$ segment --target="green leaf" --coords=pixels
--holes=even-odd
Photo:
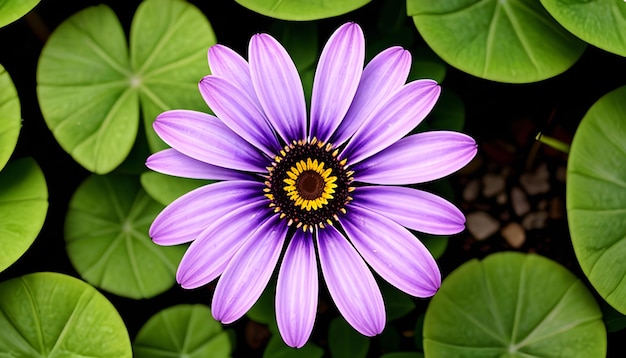
[[[605,50],[622,56],[626,56],[626,39],[623,35],[626,27],[626,7],[623,1],[609,0],[584,1],[578,0],[541,0],[542,4],[549,13],[566,29],[584,41]]]
[[[166,147],[153,133],[151,122],[160,112],[175,108],[207,110],[197,89],[197,83],[208,71],[205,52],[216,40],[206,19],[198,9],[183,1],[173,0],[145,0],[139,7],[132,24],[130,58],[122,25],[109,7],[102,5],[87,8],[69,18],[55,30],[42,50],[37,73],[38,93],[42,114],[57,141],[76,161],[90,171],[101,174],[111,172],[128,156],[137,135],[141,102],[143,115],[151,149],[155,151]]]
[[[366,357],[369,349],[370,342],[369,338],[362,335],[353,328],[341,317],[335,317],[330,324],[328,334],[328,343],[330,352],[332,357],[350,357],[355,358]]]
[[[31,157],[12,161],[0,174],[0,273],[12,264],[26,252],[42,228],[47,213],[48,203],[48,195],[46,183],[43,173],[35,161]]]
[[[185,246],[162,247],[153,243],[148,235],[148,230],[153,220],[163,207],[148,196],[134,177],[114,175],[103,176],[91,175],[82,183],[74,194],[70,202],[65,224],[65,235],[67,253],[75,268],[84,279],[95,286],[121,296],[133,298],[148,298],[163,292],[172,286],[175,280],[176,267],[185,250]]]
[[[426,312],[424,324],[424,352],[426,356],[445,357],[554,357],[606,357],[606,332],[598,305],[583,283],[566,269],[555,262],[537,255],[505,252],[490,255],[482,261],[472,260],[459,267],[444,280],[438,293],[432,299]]]
[[[569,229],[577,258],[583,271],[593,286],[604,299],[622,314],[626,314],[626,235],[626,171],[622,170],[626,165],[626,121],[626,85],[600,98],[589,110],[578,127],[572,143],[567,169],[566,198]]]
[[[0,346],[5,357],[48,357],[53,358],[78,357],[124,358],[132,356],[131,345],[125,325],[115,308],[104,296],[91,286],[80,280],[63,274],[46,272],[30,274],[0,283]]]
[[[181,196],[199,187],[212,183],[212,181],[206,180],[175,177],[155,172],[143,172],[140,178],[143,189],[155,200],[165,206]]]
[[[8,73],[0,64],[0,171],[5,166],[16,146],[21,126],[21,122],[20,105],[18,95],[13,83]],[[0,14],[2,5],[0,0]]]
[[[137,89],[130,84],[132,76],[123,28],[112,10],[106,4],[87,8],[67,19],[52,33],[42,51],[37,72],[38,85],[37,90],[43,116],[48,126],[59,143],[77,162],[90,171],[98,173],[107,173],[120,164],[129,153],[137,133],[139,111]]]
[[[337,0],[330,2],[322,0],[309,0],[305,1],[297,0],[236,0],[237,3],[251,10],[266,16],[284,20],[295,20],[300,21],[315,20],[337,16],[347,13],[363,6],[372,0]]]
[[[453,0],[449,1],[407,0],[407,14],[413,17],[415,25],[426,42],[444,61],[461,70],[478,77],[501,82],[520,83],[534,82],[549,78],[562,73],[574,64],[581,55],[586,45],[561,27],[536,0]]]
[[[134,357],[139,358],[176,357],[199,358],[210,357],[214,358],[229,357],[232,349],[228,334],[212,316],[209,308],[200,304],[193,305],[179,305],[167,308],[154,315],[142,326],[133,343]]]
[[[208,112],[209,110],[198,89],[198,81],[209,73],[207,54],[209,47],[216,43],[216,38],[208,21],[201,11],[184,1],[170,0],[147,0],[140,4],[133,20],[130,35],[130,51],[133,81],[138,86],[144,123],[150,148],[154,152],[167,147],[156,135],[151,125],[158,114],[170,109],[184,109]]]
[[[324,354],[324,350],[314,344],[309,342],[299,349],[291,348],[285,344],[279,335],[274,334],[270,340],[263,354],[263,358],[321,358]]]
[[[38,4],[40,0],[0,0],[0,27],[5,26],[17,20],[23,16],[31,10]]]
[[[402,317],[409,313],[415,308],[415,304],[410,296],[394,287],[386,282],[382,281],[378,283],[384,298],[386,317],[387,322],[389,322]]]

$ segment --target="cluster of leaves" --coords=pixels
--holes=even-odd
[[[231,355],[234,338],[213,319],[205,305],[178,305],[162,310],[145,323],[131,344],[126,328],[114,306],[95,288],[130,299],[152,298],[172,287],[177,266],[186,246],[158,247],[148,238],[148,227],[160,209],[182,194],[208,182],[173,178],[143,170],[145,156],[166,147],[152,132],[152,120],[166,109],[181,108],[209,111],[198,92],[197,81],[207,74],[206,51],[217,40],[206,17],[195,6],[180,0],[145,0],[140,4],[132,20],[128,42],[119,18],[106,4],[87,8],[65,20],[47,40],[37,68],[37,95],[46,124],[62,148],[92,174],[74,191],[65,220],[65,238],[68,257],[84,281],[59,273],[35,273],[0,282],[0,351],[19,356],[56,356],[149,357],[159,356],[218,357]],[[388,321],[415,315],[415,350],[399,353],[398,334],[392,323],[378,341],[387,358],[434,356],[537,356],[600,357],[606,353],[606,331],[625,327],[626,299],[625,223],[626,175],[622,169],[626,162],[626,87],[620,87],[599,100],[584,117],[572,145],[568,164],[567,207],[572,239],[581,268],[599,295],[616,310],[605,325],[597,302],[581,281],[560,265],[544,257],[514,253],[495,254],[482,261],[470,260],[448,276],[425,312],[415,312],[414,300],[383,284]],[[516,83],[540,81],[566,71],[578,60],[588,43],[625,57],[626,8],[614,1],[453,0],[449,1],[396,0],[384,2],[375,33],[368,37],[368,50],[372,53],[399,42],[414,54],[412,78],[445,79],[447,64],[487,80]],[[21,122],[19,97],[8,73],[0,66],[0,272],[7,268],[26,252],[41,230],[48,210],[48,190],[42,170],[32,158],[9,160],[19,137]],[[370,0],[341,0],[330,6],[323,1],[236,1],[259,14],[285,20],[313,20],[341,15],[366,5]],[[292,55],[309,95],[319,48],[317,22],[276,22],[271,29]],[[326,352],[312,342],[296,352],[283,345],[274,319],[273,294],[269,289],[247,315],[250,319],[268,326],[272,336],[264,352],[265,357],[322,357]],[[341,317],[333,319],[328,328],[328,348],[331,356],[367,357],[371,341],[353,331]],[[426,123],[415,130],[464,128],[463,101],[446,90]],[[17,20],[40,1],[0,0],[0,27]],[[448,240],[417,234],[437,258],[444,253]],[[429,47],[417,47],[413,29],[407,27],[407,14]],[[432,189],[452,199],[449,182],[434,183]]]

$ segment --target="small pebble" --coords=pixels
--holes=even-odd
[[[488,198],[493,196],[503,191],[505,187],[505,180],[503,176],[498,174],[489,173],[484,175],[482,179],[483,183],[483,195]]]
[[[485,212],[481,211],[476,211],[478,212],[473,212],[467,215],[467,219],[466,223],[468,230],[472,235],[475,239],[480,241],[485,239],[497,232],[500,227],[499,221],[495,219],[491,216]]]
[[[480,183],[478,179],[474,179],[474,180],[469,181],[464,188],[462,194],[463,199],[466,201],[474,201],[478,196],[480,188]]]
[[[511,190],[511,201],[513,209],[516,215],[522,217],[530,211],[530,205],[527,198],[526,193],[519,187],[513,187]]]
[[[519,249],[524,243],[526,238],[524,229],[519,223],[515,222],[511,222],[506,225],[501,231],[502,236],[504,237],[507,242],[512,248]]]
[[[522,221],[522,226],[527,230],[537,229],[541,229],[545,227],[547,218],[548,218],[548,213],[544,211],[538,212],[532,212],[525,216]]]
[[[526,192],[530,195],[534,195],[548,192],[550,189],[550,185],[548,181],[549,175],[546,163],[542,163],[535,172],[526,172],[520,176],[520,182]]]

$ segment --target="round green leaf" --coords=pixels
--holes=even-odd
[[[40,0],[0,0],[0,27],[7,25],[17,20],[26,14],[38,4]]]
[[[198,358],[210,357],[214,358],[229,357],[231,352],[231,344],[227,332],[223,330],[220,323],[214,320],[208,307],[196,303],[196,305],[179,305],[162,310],[149,319],[139,331],[133,343],[134,357],[139,358],[177,357]]]
[[[153,220],[163,207],[148,196],[134,177],[109,175],[105,176],[92,175],[83,182],[74,194],[70,202],[65,224],[65,235],[67,253],[75,268],[84,279],[95,286],[121,296],[133,298],[148,298],[163,292],[172,286],[175,280],[176,267],[185,250],[184,246],[161,247],[153,243],[148,235],[148,229]]]
[[[426,42],[444,61],[472,75],[491,80],[514,83],[522,83],[538,81],[552,77],[563,72],[573,65],[583,52],[586,44],[565,30],[548,14],[539,1],[533,0],[456,0],[448,1],[408,0],[407,9],[409,16],[413,16],[415,25]]]
[[[4,167],[12,154],[17,143],[18,138],[21,125],[20,105],[18,96],[16,90],[8,73],[0,64],[0,171]],[[1,0],[0,1],[0,14],[2,10]]]
[[[566,191],[566,198],[569,229],[577,258],[583,271],[593,286],[604,299],[621,313],[626,315],[626,235],[626,171],[622,170],[626,167],[626,121],[626,85],[611,92],[600,99],[589,109],[579,126],[573,140],[568,161]]]
[[[332,17],[344,14],[357,9],[372,1],[370,0],[337,0],[330,2],[322,0],[309,0],[305,1],[297,0],[284,0],[280,1],[272,0],[236,0],[237,3],[251,10],[266,16],[284,20],[295,20],[300,21],[315,20]]]
[[[43,272],[31,274],[9,280],[0,284],[0,350],[4,357],[81,357],[120,358],[132,356],[130,340],[124,323],[115,308],[104,296],[91,286],[80,280],[63,274]]]
[[[541,0],[542,4],[551,15],[566,29],[583,40],[595,46],[605,50],[622,56],[626,56],[626,39],[623,35],[626,27],[626,7],[623,1],[615,0],[600,0],[592,1],[570,0]]]
[[[132,84],[138,87],[144,123],[150,148],[154,152],[168,147],[158,138],[152,128],[152,124],[157,115],[166,110],[181,108],[206,112],[209,110],[198,89],[198,81],[209,73],[207,54],[209,47],[216,43],[216,38],[210,25],[203,13],[194,6],[184,1],[172,0],[147,0],[140,4],[133,20],[130,33],[130,51],[132,71]]]
[[[37,73],[38,93],[41,109],[48,126],[59,143],[76,161],[90,171],[101,174],[111,172],[128,156],[137,135],[139,121],[140,101],[149,143],[153,151],[166,147],[152,131],[152,120],[163,111],[175,108],[198,109],[207,110],[197,89],[197,83],[208,71],[205,51],[216,41],[207,20],[198,9],[183,1],[173,0],[146,0],[139,6],[131,28],[130,59],[123,28],[113,12],[107,5],[90,7],[70,17],[55,30],[42,50]]]
[[[143,172],[140,178],[143,189],[155,200],[165,206],[170,204],[173,201],[183,195],[201,186],[206,185],[211,183],[211,181],[206,180],[183,178],[170,176],[155,172]]]
[[[474,259],[462,265],[445,279],[438,293],[434,296],[427,309],[424,324],[424,351],[426,356],[441,357],[571,357],[605,357],[607,347],[606,332],[598,305],[583,283],[567,270],[555,262],[537,255],[505,252],[491,255],[481,261]]]
[[[369,338],[359,333],[353,328],[341,317],[336,317],[331,321],[328,334],[328,343],[330,352],[332,357],[348,357],[355,358],[366,357],[369,349],[370,342]]]
[[[41,109],[46,123],[61,146],[81,165],[92,172],[101,173],[109,172],[122,162],[129,153],[137,133],[139,111],[137,90],[132,81],[126,41],[122,26],[112,10],[106,4],[87,8],[64,21],[51,35],[41,53],[37,73],[37,90]]]
[[[48,195],[46,183],[43,173],[35,161],[31,157],[12,161],[0,174],[0,273],[21,257],[30,246],[42,228],[47,213],[48,203]]]

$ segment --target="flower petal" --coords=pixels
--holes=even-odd
[[[158,135],[169,145],[180,152],[192,158],[214,165],[232,169],[257,172],[264,172],[267,161],[255,148],[222,123],[218,118],[204,113],[185,110],[172,110],[160,114],[156,119],[153,126]]]
[[[351,326],[363,335],[372,336],[379,334],[384,329],[386,317],[382,295],[371,272],[361,257],[343,235],[331,225],[318,231],[317,241],[321,267],[324,278],[331,296],[341,314]]]
[[[391,96],[388,101],[380,106],[363,122],[347,145],[341,157],[348,158],[349,163],[356,163],[375,154],[391,145],[408,133],[420,123],[433,108],[440,94],[440,88],[434,80],[418,80],[405,85]]]
[[[212,301],[212,313],[215,318],[225,324],[231,323],[238,319],[248,311],[257,300],[266,286],[274,270],[283,246],[288,227],[285,220],[280,219],[278,215],[274,215],[256,229],[248,240],[244,243],[231,260],[218,281]]]
[[[241,180],[242,181],[227,181],[214,183],[200,187],[182,196],[163,209],[154,220],[149,230],[149,234],[155,243],[168,246],[189,242],[213,223],[217,219],[243,205],[263,200],[262,191],[264,186],[261,182]],[[267,203],[263,204],[267,207]]]
[[[411,56],[409,52],[398,46],[386,49],[373,58],[367,65],[364,70],[356,93],[352,103],[345,117],[333,135],[331,142],[336,145],[340,145],[353,135],[367,117],[388,99],[390,95],[394,93],[404,85],[406,81],[410,70],[411,62]]]
[[[318,298],[318,273],[312,234],[297,229],[287,248],[278,276],[276,295],[276,317],[279,330],[283,339],[287,345],[296,348],[302,347],[308,340],[312,331],[316,315]]]
[[[248,64],[246,60],[233,50],[223,45],[216,44],[210,47],[208,51],[208,60],[210,69],[212,74],[223,78],[235,85],[247,93],[250,99],[256,102],[256,95],[252,83]]]
[[[262,111],[259,104],[245,91],[226,79],[215,75],[210,75],[203,78],[199,84],[199,89],[203,98],[211,109],[228,128],[245,140],[260,149],[269,156],[273,157],[280,148],[279,143],[270,125]]]
[[[451,203],[436,195],[420,190],[403,187],[378,186],[357,187],[353,195],[354,199],[351,204],[366,208],[395,221],[399,224],[408,228],[422,232],[438,235],[449,235],[458,233],[464,230],[465,218],[462,212]]]
[[[165,149],[149,156],[146,162],[146,166],[150,169],[164,174],[186,178],[216,180],[223,180],[252,179],[251,175],[246,173],[213,165],[194,159],[183,154],[174,149]]]
[[[252,81],[259,101],[270,122],[286,143],[298,140],[305,139],[307,119],[303,88],[296,67],[285,49],[272,36],[265,34],[257,34],[250,39],[249,50],[249,62]]]
[[[346,23],[334,32],[323,49],[316,70],[313,84],[311,102],[311,126],[309,134],[310,138],[316,137],[323,141],[327,141],[345,116],[354,98],[362,74],[365,54],[365,40],[361,29],[356,23]]]
[[[402,139],[378,154],[352,167],[355,172],[355,180],[369,183],[399,185],[425,182],[441,178],[455,172],[470,162],[477,152],[476,142],[470,137],[461,133],[446,131],[432,131],[412,135]]]
[[[405,228],[381,215],[355,205],[350,205],[348,214],[341,218],[341,222],[350,240],[369,265],[384,279],[402,291],[417,297],[429,297],[435,294],[441,283],[441,275],[434,258],[423,244]]]
[[[243,205],[207,224],[207,229],[198,235],[197,239],[191,244],[180,263],[177,273],[177,280],[183,288],[192,289],[206,284],[217,278],[225,269],[242,244],[254,236],[258,235],[255,230],[265,221],[271,213],[267,209],[267,204],[262,201]]]

